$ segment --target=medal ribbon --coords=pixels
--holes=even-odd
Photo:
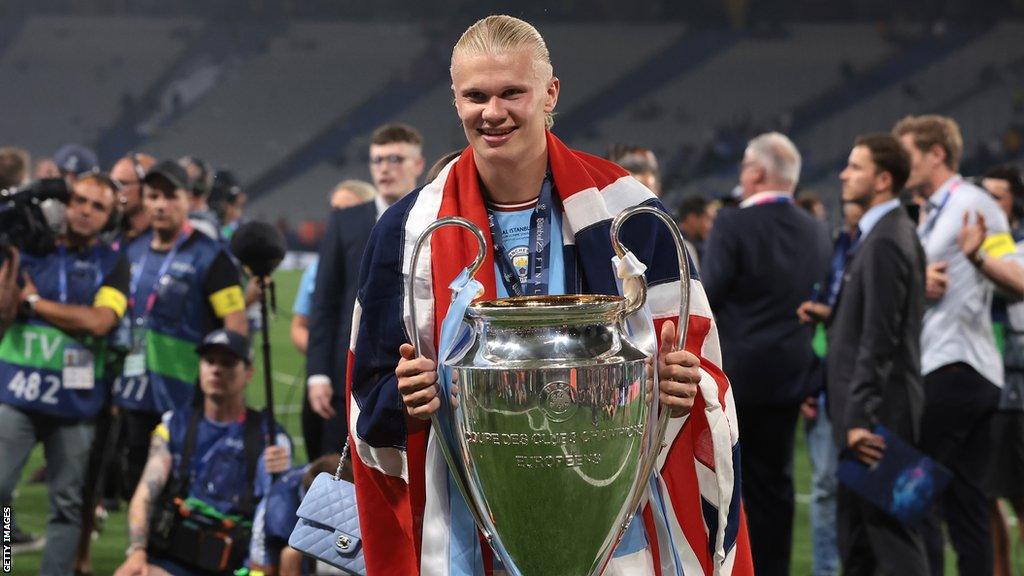
[[[530,222],[530,235],[528,245],[529,256],[528,273],[525,285],[521,280],[505,249],[493,210],[487,207],[488,221],[491,233],[495,261],[508,294],[512,296],[537,295],[547,295],[549,287],[552,204],[552,178],[549,171],[544,180],[538,201]]]

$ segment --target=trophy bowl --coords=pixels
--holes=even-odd
[[[460,359],[450,364],[458,398],[450,415],[472,497],[514,568],[522,574],[587,575],[598,573],[618,538],[637,490],[646,485],[640,476],[642,460],[649,454],[643,441],[653,433],[651,422],[652,391],[647,374],[647,356],[631,344],[618,327],[627,304],[623,297],[573,295],[511,298],[474,304],[468,311],[475,338]]]
[[[467,306],[463,320],[467,327],[438,367],[441,407],[432,417],[434,430],[451,475],[477,525],[508,573],[514,576],[600,576],[640,506],[664,437],[668,411],[661,410],[652,365],[653,359],[631,340],[626,319],[645,306],[646,286],[641,272],[627,296],[593,295],[526,296],[484,301]],[[633,257],[622,248],[617,235],[623,221],[637,213],[656,215],[674,233],[682,280],[679,334],[685,334],[688,309],[688,263],[678,230],[667,215],[651,206],[628,208],[612,222],[612,243],[619,258]],[[479,254],[469,269],[470,277],[481,266],[486,243],[481,231],[467,219],[446,217],[427,226],[414,244],[414,263],[424,242],[435,229],[452,224],[471,230],[478,241]],[[409,310],[416,319],[411,276],[407,288]],[[417,349],[422,349],[415,320],[411,333]]]

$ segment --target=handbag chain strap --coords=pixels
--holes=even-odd
[[[349,454],[349,444],[346,442],[343,448],[334,477],[335,482],[336,481],[340,480],[340,477],[344,462]]]

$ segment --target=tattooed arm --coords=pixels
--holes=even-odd
[[[169,478],[172,466],[172,456],[167,443],[166,432],[161,434],[161,426],[153,433],[147,462],[138,485],[131,500],[128,512],[129,538],[128,556],[124,564],[118,570],[114,576],[145,576],[147,572],[147,546],[149,526],[154,504],[161,493]]]

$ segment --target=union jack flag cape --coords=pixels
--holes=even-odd
[[[407,328],[415,320],[424,341],[421,354],[431,358],[451,297],[447,286],[476,255],[476,242],[464,231],[448,227],[437,231],[413,268],[411,250],[422,229],[439,217],[462,216],[477,224],[489,241],[486,259],[476,278],[485,287],[484,299],[496,298],[494,264],[486,210],[471,147],[438,174],[437,178],[388,209],[374,228],[363,258],[349,356],[347,409],[356,489],[367,571],[370,576],[454,574],[447,551],[435,549],[456,539],[445,513],[447,506],[425,502],[447,480],[431,477],[444,469],[428,459],[426,426],[408,426],[394,373],[400,345],[409,341]],[[703,377],[691,415],[671,420],[667,439],[642,517],[656,576],[753,574],[740,497],[738,428],[729,381],[723,372],[718,336],[706,295],[695,272],[690,276],[691,300],[686,349],[700,357]],[[548,131],[547,148],[549,165],[564,216],[563,237],[567,291],[612,295],[620,292],[611,263],[614,253],[609,239],[611,219],[626,207],[643,204],[664,208],[654,195],[616,164],[569,148]],[[674,244],[668,231],[649,216],[637,216],[624,224],[622,242],[647,266],[648,303],[658,334],[663,322],[678,319],[680,282]],[[407,276],[413,273],[417,318],[411,318],[403,293]],[[490,551],[471,544],[483,558],[483,570],[490,575],[492,568]]]

